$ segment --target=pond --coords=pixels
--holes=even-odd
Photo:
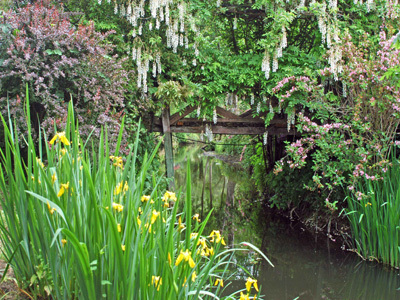
[[[186,162],[190,159],[192,184],[193,212],[205,216],[210,209],[214,208],[209,228],[222,230],[229,246],[233,246],[245,241],[254,244],[274,263],[273,268],[255,253],[237,256],[237,264],[246,266],[262,287],[264,299],[276,300],[309,299],[348,299],[383,300],[400,299],[400,281],[399,270],[389,269],[379,264],[363,261],[353,253],[339,250],[339,246],[329,239],[316,238],[304,229],[301,224],[295,223],[261,210],[252,180],[237,158],[219,155],[204,151],[198,146],[184,146],[175,153],[175,178],[177,186],[185,186],[186,177]],[[235,279],[230,284],[229,290],[237,290],[244,288],[244,281],[247,275],[239,271]]]

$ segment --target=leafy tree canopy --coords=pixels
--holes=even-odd
[[[152,96],[163,81],[177,81],[181,84],[195,82],[193,95],[186,99],[186,103],[201,105],[209,115],[214,106],[225,101],[227,93],[237,94],[240,100],[254,106],[255,112],[269,111],[270,108],[266,100],[274,100],[271,89],[285,77],[294,76],[315,75],[317,70],[329,67],[332,71],[332,78],[337,81],[342,71],[344,62],[340,50],[345,35],[350,34],[356,43],[361,42],[365,32],[376,44],[382,25],[386,28],[396,26],[399,7],[396,1],[301,1],[234,0],[228,1],[201,1],[197,0],[183,1],[172,0],[136,1],[103,1],[93,3],[90,16],[101,15],[103,19],[96,23],[104,25],[107,20],[114,20],[110,13],[124,17],[130,25],[129,30],[124,37],[137,72],[136,89],[144,101],[151,103],[150,107],[160,99]],[[103,10],[99,10],[100,4]]]

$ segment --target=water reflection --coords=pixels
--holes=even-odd
[[[185,181],[185,160],[190,159],[192,174],[193,207],[195,212],[206,214],[211,208],[215,209],[211,221],[210,228],[222,228],[225,236],[231,246],[243,241],[247,241],[261,248],[276,267],[272,268],[264,261],[260,261],[256,253],[239,253],[237,264],[246,266],[258,280],[266,299],[276,300],[307,299],[348,299],[383,300],[400,299],[400,280],[399,271],[390,270],[380,265],[360,261],[354,254],[330,249],[338,247],[328,240],[317,240],[302,229],[300,224],[290,224],[276,216],[267,214],[256,214],[250,198],[257,199],[252,193],[251,181],[246,173],[235,159],[229,158],[227,163],[223,161],[228,159],[216,156],[210,153],[203,153],[201,149],[194,147],[190,148],[186,147],[176,154],[176,183],[181,187]],[[228,290],[242,289],[247,275],[238,267],[238,271]]]
[[[396,290],[400,285],[400,279],[396,271],[387,270],[380,265],[362,262],[351,253],[332,251],[328,241],[315,240],[306,232],[301,232],[299,225],[292,228],[279,219],[270,216],[267,220],[268,224],[263,234],[263,242],[261,247],[268,255],[276,267],[271,269],[266,263],[262,264],[258,277],[264,289],[264,293],[268,295],[267,299],[293,299],[298,296],[303,299],[400,299],[400,293]]]

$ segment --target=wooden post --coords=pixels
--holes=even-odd
[[[175,190],[174,177],[174,162],[173,155],[172,134],[170,128],[170,111],[169,107],[166,107],[162,112],[162,124],[164,136],[164,145],[165,155],[166,169],[167,177],[169,180],[169,189],[171,190]]]
[[[207,166],[208,166],[209,159],[207,158],[204,171],[203,182],[201,198],[201,217],[204,218],[203,215],[204,217],[204,196],[206,181]]]
[[[210,193],[209,206],[210,211],[213,207],[213,203],[212,190],[212,162],[210,159],[209,172],[209,191]]]

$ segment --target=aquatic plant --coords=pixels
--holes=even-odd
[[[196,214],[192,215],[191,196],[190,167],[186,168],[188,175],[185,197],[181,197],[171,191],[161,192],[159,186],[160,178],[150,177],[151,187],[145,190],[145,181],[149,179],[148,170],[158,149],[143,158],[140,169],[137,171],[138,134],[135,146],[125,159],[119,156],[122,129],[114,153],[109,152],[107,133],[101,132],[99,148],[89,152],[87,148],[88,142],[81,139],[78,125],[74,123],[73,108],[70,103],[65,130],[56,133],[49,142],[44,134],[38,137],[45,140],[35,149],[30,127],[25,141],[29,150],[26,162],[21,159],[18,135],[12,123],[2,119],[5,130],[5,151],[1,150],[0,190],[3,194],[0,200],[3,212],[0,218],[0,237],[5,258],[12,267],[20,287],[27,290],[34,298],[74,299],[208,299],[220,297],[226,281],[232,273],[229,269],[235,251],[245,249],[224,249],[225,240],[217,229],[208,235],[203,232],[210,215],[209,213],[201,223]],[[239,293],[245,297],[253,290],[260,295],[256,282],[251,277],[242,289],[231,295],[230,299],[239,298]],[[185,201],[183,213],[178,211],[178,201]],[[29,100],[26,105],[29,123]],[[246,247],[255,248],[247,242]]]
[[[357,192],[350,194],[347,198],[348,207],[347,212],[350,222],[352,230],[352,234],[355,241],[354,250],[365,259],[376,260],[392,266],[398,268],[400,267],[400,225],[400,179],[399,175],[400,171],[400,161],[393,155],[389,168],[383,175],[382,180],[365,179],[360,181],[357,187]]]

